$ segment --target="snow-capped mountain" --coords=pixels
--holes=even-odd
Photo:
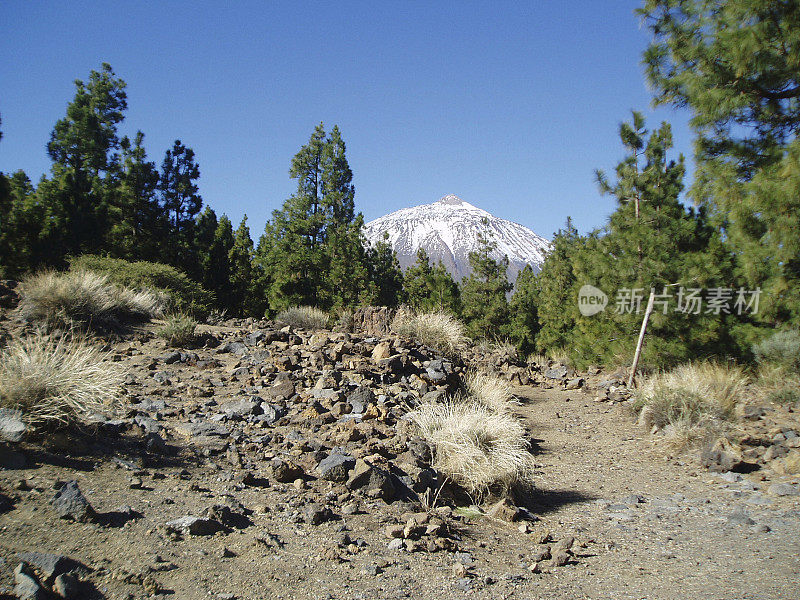
[[[365,224],[364,232],[368,241],[372,244],[384,239],[384,233],[388,233],[388,241],[397,253],[401,268],[406,269],[416,261],[416,253],[420,246],[424,248],[433,262],[441,261],[457,281],[470,275],[468,253],[479,248],[479,233],[496,243],[494,257],[498,259],[505,255],[509,258],[508,279],[513,283],[526,264],[530,264],[535,272],[539,271],[550,246],[548,241],[522,225],[497,217],[460,199],[454,195],[448,195],[433,203],[399,210]]]

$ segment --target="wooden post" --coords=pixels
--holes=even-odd
[[[627,384],[628,389],[632,387],[642,348],[645,334],[649,318],[653,310],[655,293],[653,288],[651,288],[650,294],[642,323],[631,370]]]

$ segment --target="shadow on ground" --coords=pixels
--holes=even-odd
[[[516,494],[515,499],[518,505],[524,507],[532,513],[540,515],[549,513],[571,504],[586,503],[594,501],[599,497],[574,490],[550,490],[534,489],[522,494]]]

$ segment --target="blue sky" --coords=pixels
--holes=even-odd
[[[687,113],[652,108],[639,60],[650,36],[633,12],[640,3],[624,0],[589,1],[315,2],[38,2],[5,0],[0,6],[3,34],[0,38],[0,112],[4,136],[0,144],[0,171],[25,170],[34,181],[50,169],[45,147],[53,127],[74,95],[74,79],[84,79],[105,60],[127,84],[129,110],[120,131],[126,135],[142,129],[150,159],[159,164],[175,138],[194,149],[201,169],[200,190],[206,204],[238,223],[245,212],[256,241],[270,215],[296,188],[288,176],[289,162],[320,121],[341,128],[354,177],[357,209],[369,220],[400,208],[432,202],[449,193],[549,238],[570,214],[581,232],[601,226],[614,207],[613,198],[599,196],[593,177],[595,167],[611,172],[623,154],[616,131],[631,109],[643,110],[652,129],[665,119],[673,124],[677,152],[692,156]]]

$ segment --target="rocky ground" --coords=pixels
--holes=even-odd
[[[558,366],[533,370],[495,357],[482,358],[518,385],[518,414],[528,425],[537,462],[537,489],[525,497],[480,507],[452,494],[429,465],[429,451],[403,416],[420,400],[452,391],[463,366],[405,340],[343,333],[295,331],[252,321],[204,328],[204,348],[170,349],[147,328],[109,346],[116,363],[129,372],[119,413],[81,431],[56,432],[0,446],[0,597],[49,597],[138,599],[375,598],[800,598],[800,480],[781,466],[798,446],[800,423],[790,408],[754,403],[746,408],[738,454],[718,452],[701,464],[689,456],[670,457],[660,437],[640,429],[632,418],[619,378],[596,370],[580,375]]]

